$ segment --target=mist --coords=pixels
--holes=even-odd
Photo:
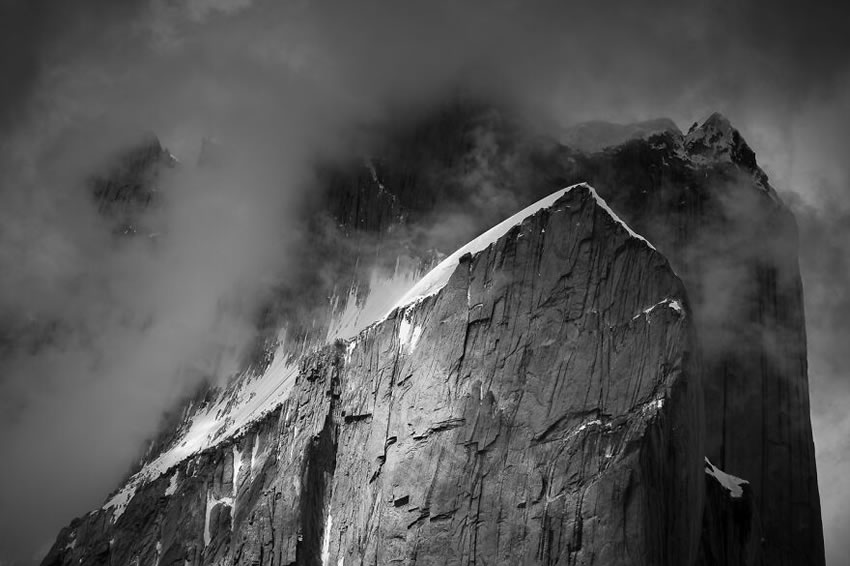
[[[300,211],[317,188],[312,167],[317,155],[344,157],[363,153],[363,125],[391,122],[458,92],[509,105],[542,131],[552,132],[583,120],[633,121],[668,116],[684,129],[716,110],[724,113],[748,140],[774,184],[798,215],[808,322],[813,414],[828,555],[835,564],[847,554],[843,534],[850,519],[850,490],[840,474],[850,454],[846,338],[850,333],[846,242],[850,236],[846,201],[850,67],[841,7],[783,2],[584,3],[454,2],[185,0],[84,1],[75,3],[11,0],[0,6],[0,61],[6,78],[0,99],[0,314],[16,328],[31,320],[60,319],[68,322],[39,356],[17,355],[0,367],[0,486],[0,561],[39,559],[63,523],[97,505],[119,483],[171,404],[203,379],[225,379],[251,335],[252,316],[272,284],[299,272]],[[115,241],[87,193],[87,181],[150,131],[180,161],[160,178],[161,205],[144,214],[158,236]],[[487,139],[479,140],[482,165],[464,182],[496,217],[515,205],[487,163]],[[203,137],[220,139],[227,157],[213,169],[196,166]],[[231,358],[209,366],[210,351],[227,351]],[[458,215],[455,230],[464,231],[464,216]]]

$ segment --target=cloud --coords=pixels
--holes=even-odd
[[[847,199],[850,176],[844,157],[850,144],[850,134],[843,125],[848,112],[849,81],[845,78],[839,87],[814,94],[792,124],[792,145],[787,170],[788,186],[796,192],[787,198],[800,226],[800,261],[804,286],[808,341],[812,415],[828,564],[842,564],[850,550],[845,536],[850,524],[850,484],[845,477],[850,455],[850,411],[850,383],[847,372],[850,362],[847,346],[850,341],[850,263],[847,246],[850,241],[850,204]]]
[[[0,221],[0,306],[17,317],[58,315],[73,322],[71,332],[46,356],[17,362],[0,379],[4,410],[0,450],[13,464],[2,469],[2,506],[0,556],[28,556],[73,515],[92,507],[117,482],[162,413],[193,379],[173,379],[175,367],[202,357],[209,342],[242,343],[254,303],[272,279],[316,267],[299,254],[298,208],[314,189],[311,166],[315,154],[338,156],[367,149],[361,126],[405,120],[423,106],[458,91],[513,106],[544,132],[587,118],[623,122],[668,115],[683,127],[717,109],[728,115],[753,146],[776,186],[801,195],[802,261],[807,292],[813,392],[822,478],[837,478],[845,449],[834,429],[847,425],[840,415],[850,396],[839,372],[845,361],[839,339],[846,331],[840,283],[848,281],[839,256],[845,220],[840,214],[847,185],[847,109],[848,44],[839,6],[757,1],[721,5],[697,2],[520,2],[511,0],[459,2],[207,0],[86,0],[70,3],[41,0],[9,0],[0,5],[0,66],[5,72],[0,99]],[[162,180],[169,199],[149,220],[167,228],[157,248],[135,241],[115,250],[106,225],[86,197],[86,178],[145,131],[153,131],[185,164]],[[466,179],[496,216],[514,205],[493,164],[491,142],[478,139],[478,162]],[[220,175],[209,176],[192,168],[202,136],[221,138],[234,155]],[[244,298],[226,324],[237,336],[217,335],[214,313],[221,298]],[[825,518],[847,524],[838,503],[850,500],[840,488],[824,483]],[[829,540],[832,556],[838,556],[843,542],[834,534]]]

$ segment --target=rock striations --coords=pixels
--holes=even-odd
[[[793,222],[738,132],[718,114],[684,135],[664,120],[622,132],[610,125],[597,137],[590,126],[580,131],[583,149],[546,143],[524,152],[545,171],[525,194],[543,199],[464,246],[429,273],[388,314],[349,340],[338,340],[299,357],[276,355],[267,366],[187,405],[181,424],[153,445],[141,468],[98,509],[72,522],[60,534],[43,565],[306,565],[455,564],[697,565],[824,564],[808,400],[804,326]],[[393,179],[411,179],[384,160],[360,181],[356,203],[389,196]],[[414,194],[414,184],[392,196],[388,217],[416,213]],[[359,214],[341,201],[335,214],[356,228]],[[570,188],[551,194],[553,179]]]
[[[463,256],[439,293],[401,308],[350,343],[330,346],[304,359],[287,398],[281,406],[236,437],[181,462],[134,492],[124,507],[108,506],[71,525],[47,560],[47,564],[291,564],[482,563],[573,564],[690,563],[696,558],[700,535],[703,482],[700,387],[696,380],[694,334],[688,319],[684,288],[664,257],[627,231],[596,199],[592,189],[580,185],[518,225],[476,255]]]

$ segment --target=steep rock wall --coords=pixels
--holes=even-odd
[[[347,345],[338,343],[304,359],[289,398],[239,436],[187,459],[135,492],[124,508],[111,507],[90,514],[66,527],[44,564],[503,564],[689,564],[696,560],[701,528],[704,485],[700,390],[695,367],[697,354],[684,289],[664,257],[630,234],[583,189],[570,191],[550,209],[538,212],[478,255],[464,257],[442,292],[398,311]]]
[[[608,202],[637,231],[647,236],[670,261],[686,286],[705,363],[701,368],[705,399],[707,456],[724,470],[749,481],[761,523],[765,563],[779,566],[820,565],[824,563],[822,526],[810,413],[802,287],[797,258],[797,233],[794,218],[778,198],[741,135],[722,117],[716,114],[684,136],[669,132],[630,142],[590,156],[575,156],[567,178],[590,181]]]

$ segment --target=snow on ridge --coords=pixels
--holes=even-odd
[[[748,481],[724,472],[712,464],[709,459],[705,456],[705,473],[715,478],[730,494],[734,498],[741,498],[743,495],[743,486],[750,483]]]
[[[579,183],[557,191],[527,207],[490,229],[457,250],[440,263],[416,283],[380,320],[384,320],[396,309],[409,306],[436,294],[446,285],[450,277],[456,268],[460,258],[467,254],[474,255],[484,250],[510,231],[515,226],[519,225],[527,218],[542,210],[552,207],[556,201],[574,189],[579,187],[588,190],[599,206],[608,213],[610,217],[624,228],[630,236],[644,242],[649,248],[656,250],[650,242],[630,228],[608,205],[605,200],[601,198],[593,187],[586,183]]]
[[[353,282],[347,291],[347,296],[335,295],[331,297],[331,319],[326,336],[326,342],[330,343],[337,339],[350,339],[376,320],[380,320],[387,308],[392,306],[413,285],[419,280],[422,274],[419,269],[409,265],[403,265],[400,257],[393,272],[386,274],[376,270],[371,271],[368,294],[360,300],[357,293],[361,290]]]
[[[589,190],[599,206],[605,210],[608,214],[628,232],[630,236],[644,242],[651,250],[657,250],[650,242],[630,228],[608,205],[606,201],[600,197],[594,188],[586,184],[582,184]]]
[[[103,510],[113,509],[112,520],[116,521],[124,512],[138,489],[156,479],[187,458],[214,447],[239,434],[255,421],[276,408],[290,392],[298,371],[298,363],[292,363],[282,351],[278,351],[272,363],[264,374],[251,378],[243,378],[235,388],[220,395],[216,401],[193,415],[184,426],[184,430],[171,447],[161,453],[130,478],[103,506]]]
[[[113,523],[123,514],[138,489],[155,480],[178,464],[197,454],[214,447],[243,432],[249,425],[277,407],[289,395],[298,371],[298,363],[287,357],[282,351],[277,351],[269,369],[260,376],[244,376],[231,387],[221,392],[213,402],[192,414],[184,423],[181,434],[171,446],[145,465],[104,503],[102,510],[112,509]],[[372,318],[377,325],[398,307],[408,307],[439,292],[446,284],[462,256],[482,251],[526,219],[539,211],[553,206],[556,201],[577,187],[587,190],[601,208],[633,237],[641,241],[654,250],[652,244],[631,229],[587,183],[580,183],[555,192],[524,209],[487,231],[456,251],[415,283],[401,299],[380,318],[375,320],[377,302],[369,308],[356,304],[356,290],[349,292],[349,303],[352,307],[328,334],[328,340],[346,337],[362,327],[365,318]],[[399,345],[408,352],[414,351],[423,329],[405,318],[400,329]],[[398,270],[385,281],[377,281],[397,294],[399,282],[412,283],[411,274]],[[234,446],[234,488],[240,472],[241,462],[236,462],[237,453]],[[255,439],[251,459],[251,475],[253,475],[257,448]],[[350,359],[356,340],[351,340],[346,350],[346,358]],[[386,302],[379,307],[387,308]],[[377,293],[385,296],[389,293]]]

